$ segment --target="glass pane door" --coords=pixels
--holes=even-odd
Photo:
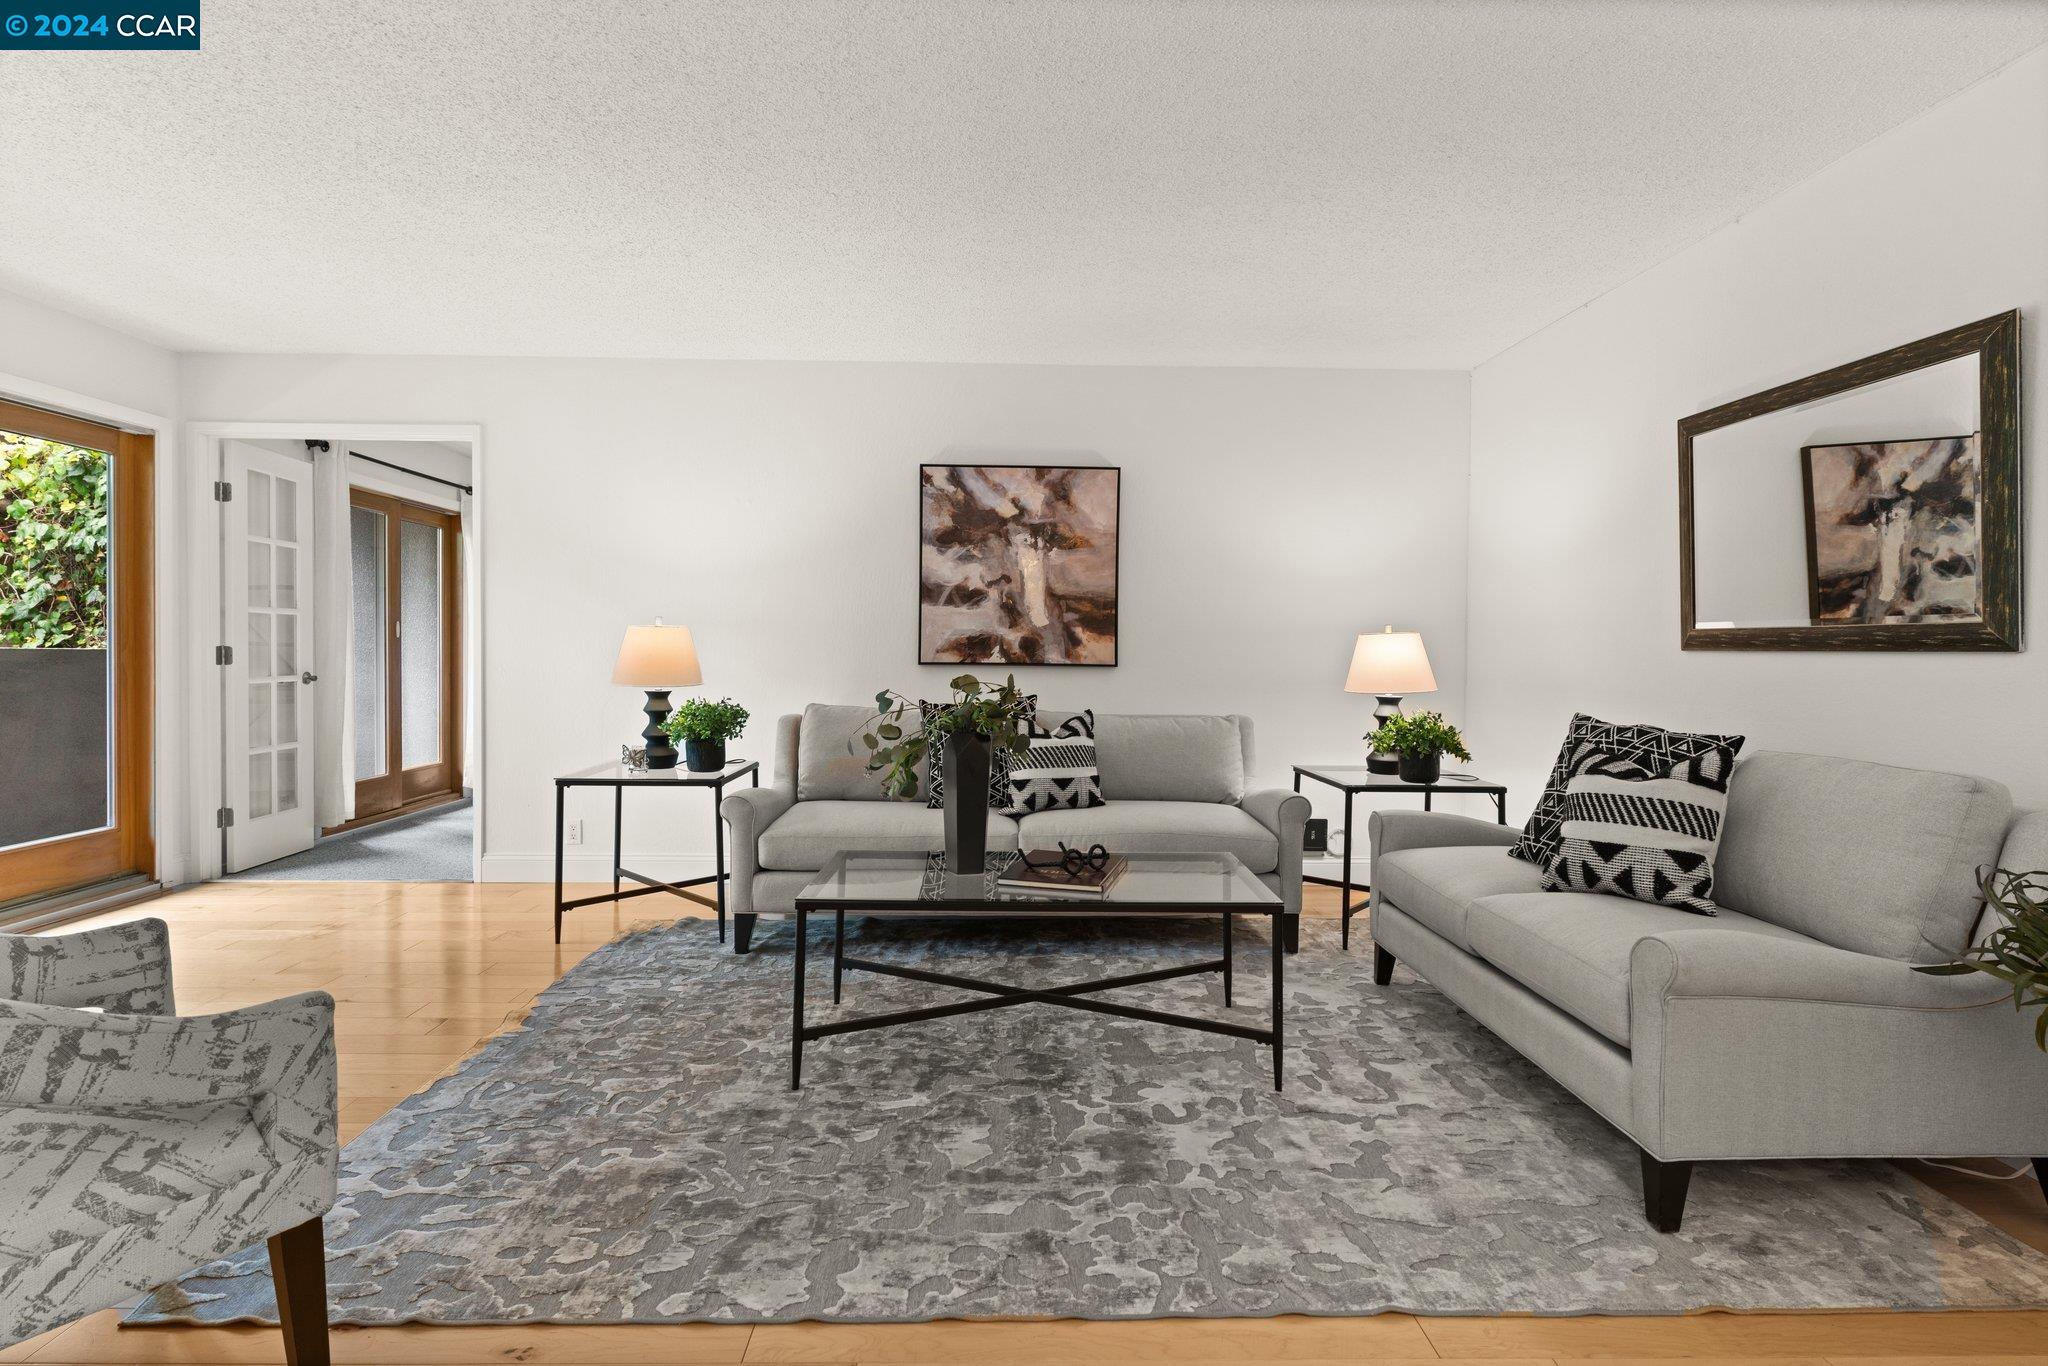
[[[351,509],[352,614],[352,656],[355,774],[358,780],[379,778],[390,772],[385,718],[386,634],[386,575],[388,516],[378,509],[354,505]]]
[[[459,734],[459,518],[456,514],[361,488],[351,490],[353,596],[351,705],[355,728],[356,820],[371,818],[460,791]]]
[[[0,531],[5,576],[0,578],[0,715],[5,715],[8,740],[0,749],[0,848],[103,830],[112,825],[109,582],[110,480],[113,458],[107,451],[0,430],[0,493],[6,501]]]
[[[407,518],[401,521],[399,556],[399,635],[402,666],[400,672],[402,765],[408,769],[440,763],[443,756],[442,704],[443,682],[442,636],[443,628],[442,528]]]
[[[302,548],[297,514],[303,479],[252,469],[245,484],[248,504],[245,552],[248,564],[246,630],[249,819],[298,811],[301,802],[302,742],[299,712],[300,573]]]
[[[0,752],[0,904],[122,875],[154,872],[151,812],[153,438],[47,411],[0,401]]]

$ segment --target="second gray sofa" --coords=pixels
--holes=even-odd
[[[2048,812],[2015,812],[2006,788],[1989,780],[1823,756],[1762,752],[1735,766],[1715,868],[1714,918],[1602,894],[1542,891],[1538,869],[1507,854],[1518,832],[1463,816],[1392,810],[1371,817],[1375,980],[1386,986],[1398,958],[1621,1130],[1641,1148],[1647,1216],[1665,1232],[1678,1228],[1694,1162],[1783,1158],[2031,1155],[2047,1189],[2048,1064],[2003,983],[1984,975],[1927,976],[1911,966],[1950,961],[1995,923],[1976,898],[1978,868],[2048,869]]]
[[[1092,809],[989,816],[989,844],[995,850],[1100,844],[1118,853],[1232,852],[1283,899],[1288,948],[1296,947],[1301,899],[1302,832],[1311,807],[1306,798],[1283,789],[1246,791],[1253,766],[1251,721],[1238,715],[1125,715],[1096,713],[1094,726],[1105,805]],[[797,896],[835,852],[850,850],[941,852],[944,847],[943,810],[916,800],[892,801],[882,795],[879,776],[865,771],[865,758],[848,749],[874,715],[872,707],[812,705],[777,722],[773,783],[728,794],[720,808],[731,834],[727,907],[734,918],[734,951],[746,953],[758,917],[788,915]],[[1072,713],[1040,712],[1041,723],[1055,726]]]

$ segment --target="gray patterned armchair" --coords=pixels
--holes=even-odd
[[[338,1155],[337,1090],[332,998],[317,992],[211,1016],[179,1018],[173,1012],[168,927],[150,919],[77,934],[35,937],[0,934],[0,1348],[180,1276],[203,1263],[268,1238],[288,1363],[324,1366],[329,1357],[321,1216],[335,1202]]]

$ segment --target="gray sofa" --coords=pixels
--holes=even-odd
[[[1305,798],[1285,790],[1246,791],[1253,764],[1251,721],[1241,717],[1096,714],[1097,755],[1106,805],[1086,810],[1033,813],[1019,819],[991,812],[989,848],[1007,850],[1100,843],[1116,852],[1232,852],[1285,900],[1288,948],[1297,947],[1301,891],[1302,830],[1311,808]],[[735,952],[747,952],[757,918],[792,913],[795,898],[835,852],[846,850],[939,852],[944,848],[943,811],[923,802],[884,799],[878,778],[849,747],[874,714],[872,707],[812,705],[777,722],[772,784],[728,794],[719,808],[731,834],[727,908],[733,915]],[[1047,712],[1040,719],[1054,726],[1072,713]]]
[[[1909,966],[1949,960],[1997,922],[1976,901],[1976,868],[2048,869],[2048,811],[2015,812],[2006,788],[1988,780],[1810,755],[1762,752],[1736,765],[1716,865],[1716,918],[1606,896],[1540,891],[1538,869],[1506,854],[1518,832],[1459,815],[1377,812],[1370,821],[1375,980],[1386,986],[1399,959],[1620,1129],[1641,1148],[1646,1212],[1659,1229],[1677,1230],[1694,1162],[1778,1158],[2024,1155],[2048,1154],[2048,1064],[2001,982],[1981,974],[1935,978]]]

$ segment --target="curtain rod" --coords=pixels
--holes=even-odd
[[[388,461],[350,450],[346,453],[351,457],[460,490],[464,494],[474,495],[471,485],[416,470]],[[307,447],[323,450],[329,449],[329,444],[323,440],[307,440]]]

